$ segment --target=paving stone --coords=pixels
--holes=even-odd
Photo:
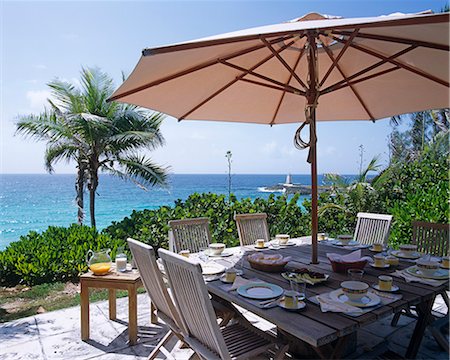
[[[414,319],[406,316],[400,316],[397,326],[390,326],[393,316],[389,317],[381,320],[371,324],[364,326],[364,330],[378,336],[385,338],[399,329],[415,321]]]
[[[39,340],[32,340],[24,344],[16,344],[12,346],[2,341],[2,345],[0,347],[0,359],[5,360],[20,360],[43,359],[45,358],[42,352],[41,344],[40,344]]]
[[[8,344],[8,346],[12,346],[21,343],[36,340],[38,340],[39,330],[34,316],[29,317],[11,321],[6,323],[0,324],[0,338],[2,344]]]

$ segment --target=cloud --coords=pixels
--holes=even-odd
[[[31,90],[26,92],[26,97],[29,102],[29,106],[32,108],[30,109],[42,111],[47,101],[51,94],[50,91],[46,90],[41,90],[33,91]]]
[[[277,148],[277,143],[276,141],[272,141],[268,143],[267,143],[263,146],[261,150],[262,152],[263,153],[268,155],[273,154],[276,152]]]
[[[33,68],[40,70],[44,70],[47,69],[47,66],[43,64],[37,64],[33,65]]]

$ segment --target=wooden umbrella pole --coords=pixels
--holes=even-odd
[[[311,264],[318,264],[318,196],[317,173],[317,160],[316,145],[317,141],[316,134],[316,111],[318,96],[317,57],[316,32],[310,31],[307,36],[308,38],[308,61],[309,79],[308,83],[309,87],[307,96],[308,106],[307,104],[308,109],[307,113],[310,126],[310,145],[308,161],[311,165],[311,203],[312,207],[311,212],[311,224],[312,246],[312,255]]]

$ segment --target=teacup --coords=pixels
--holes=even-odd
[[[374,266],[377,267],[384,267],[385,265],[385,257],[383,255],[379,254],[373,256],[374,262]]]
[[[421,259],[417,261],[417,266],[423,275],[428,277],[433,275],[439,268],[440,264],[439,263],[435,261],[430,261]]]
[[[353,238],[353,236],[351,235],[338,235],[337,239],[344,245],[348,245],[349,243]]]
[[[278,240],[280,245],[284,245],[288,243],[290,236],[287,234],[277,234],[276,236],[276,240]]]
[[[213,255],[219,255],[223,252],[225,248],[225,244],[221,243],[213,243],[209,245],[210,254]]]
[[[230,283],[235,281],[237,273],[237,270],[233,268],[229,268],[231,269],[227,269],[225,273],[225,280]]]
[[[403,244],[405,245],[400,245],[399,248],[402,254],[409,256],[415,254],[413,253],[417,252],[417,245]]]
[[[392,266],[396,266],[399,265],[399,259],[397,257],[390,255],[386,257],[385,260],[386,263]]]
[[[265,246],[265,240],[263,239],[257,239],[255,243],[255,247],[260,248],[264,248]]]
[[[326,233],[318,233],[318,241],[323,241],[328,239],[328,234]]]
[[[379,282],[378,283],[379,290],[386,291],[391,291],[392,287],[393,279],[391,276],[388,276],[382,275],[378,277]]]
[[[346,296],[352,301],[360,302],[362,299],[367,293],[369,286],[369,285],[363,282],[357,281],[345,281],[340,284],[343,291]]]
[[[372,246],[372,250],[375,251],[379,252],[383,251],[383,244],[381,243],[374,243]]]
[[[288,290],[284,292],[284,306],[287,308],[293,308],[293,309],[297,308],[298,304],[297,292],[290,290]]]
[[[187,258],[189,258],[190,254],[190,251],[188,250],[183,250],[179,252],[179,255],[183,256]]]
[[[444,256],[446,257],[442,257],[441,266],[443,268],[449,269],[450,267],[450,257],[448,256]]]

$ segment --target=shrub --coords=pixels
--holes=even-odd
[[[100,234],[93,228],[74,224],[67,228],[50,226],[43,234],[32,231],[18,241],[10,243],[5,250],[0,252],[0,285],[13,286],[19,284],[34,285],[59,281],[77,281],[80,274],[87,271],[86,256],[89,249],[96,250],[103,248],[110,248],[114,250],[119,246],[124,245],[122,240],[114,240],[106,234]]]

